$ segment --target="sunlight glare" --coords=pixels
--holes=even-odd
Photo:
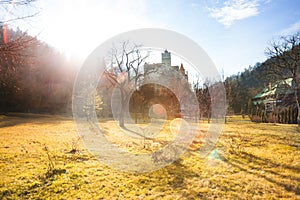
[[[69,58],[72,56],[79,57],[80,59],[84,59],[100,44],[107,39],[119,33],[133,29],[151,26],[151,22],[143,16],[143,5],[139,4],[133,4],[134,12],[133,11],[132,6],[128,6],[127,3],[134,3],[130,1],[118,1],[113,3],[110,1],[75,1],[68,0],[64,1],[60,1],[61,6],[53,12],[51,7],[50,2],[44,2],[43,25],[45,26],[42,33],[42,38],[66,54]]]

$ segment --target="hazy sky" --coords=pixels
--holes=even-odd
[[[69,57],[83,59],[95,48],[107,39],[125,31],[140,28],[166,28],[184,34],[199,44],[213,60],[218,69],[223,69],[226,75],[235,74],[251,65],[265,60],[264,51],[271,39],[283,34],[291,34],[300,29],[300,0],[230,0],[226,1],[212,0],[178,0],[99,0],[40,0],[36,5],[41,11],[40,16],[21,27],[33,35],[39,33],[39,38],[49,43],[53,46],[66,53]]]

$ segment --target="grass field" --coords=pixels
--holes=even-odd
[[[186,153],[174,163],[156,171],[144,174],[139,174],[120,172],[104,165],[96,159],[83,147],[78,138],[72,119],[58,116],[16,115],[12,116],[0,116],[0,199],[280,199],[300,199],[300,135],[296,125],[270,124],[257,124],[237,116],[230,117],[216,145],[215,154],[204,159],[199,157],[199,148],[201,144],[197,138]],[[201,122],[200,133],[206,132],[207,122]]]

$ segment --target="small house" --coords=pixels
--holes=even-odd
[[[290,123],[297,123],[297,111],[298,113],[293,87],[293,82],[291,77],[287,79],[274,82],[276,83],[271,83],[266,87],[259,93],[252,98],[252,103],[251,107],[250,116],[253,121],[266,122]]]

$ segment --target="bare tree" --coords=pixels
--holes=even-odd
[[[35,39],[36,38],[31,38],[27,37],[27,34],[20,34],[15,37],[9,37],[12,36],[8,33],[11,31],[10,28],[14,27],[16,22],[22,21],[24,23],[26,19],[32,18],[38,15],[39,11],[34,6],[35,0],[0,0],[0,11],[5,13],[0,19],[1,34],[0,49],[0,54],[7,56],[7,55],[12,56],[21,56],[16,53],[23,49],[30,47]],[[26,14],[25,14],[20,10],[26,10],[30,11]]]
[[[299,89],[299,78],[298,73],[299,75],[300,61],[300,32],[296,33],[296,34],[288,36],[281,36],[279,40],[271,42],[270,46],[266,50],[266,54],[270,59],[267,61],[270,67],[268,71],[270,74],[274,74],[278,79],[284,80],[288,78],[292,78],[292,84],[291,88],[294,92],[294,96],[298,111],[297,120],[298,126],[300,126],[300,112],[299,95],[298,97]]]
[[[1,0],[0,3],[0,10],[2,10],[5,15],[3,15],[4,19],[1,19],[0,17],[0,23],[3,24],[7,24],[20,20],[22,20],[33,17],[39,14],[39,11],[36,11],[36,9],[31,9],[29,13],[20,15],[20,13],[24,13],[25,12],[20,12],[20,10],[28,9],[29,8],[33,8],[33,6],[36,1],[37,0]]]
[[[2,0],[0,3],[0,11],[3,11],[5,14],[0,19],[0,61],[2,65],[8,63],[8,68],[13,68],[11,69],[15,71],[13,61],[18,60],[19,63],[23,62],[24,58],[25,58],[29,55],[24,52],[28,49],[37,46],[37,39],[34,37],[28,36],[27,33],[22,32],[18,29],[19,30],[15,31],[10,28],[14,26],[16,22],[28,19],[38,15],[39,12],[35,9],[31,9],[35,6],[33,5],[36,0]],[[27,9],[33,11],[26,15],[21,15],[20,10],[24,10]]]
[[[197,80],[197,82],[194,86],[195,91],[198,99],[198,101],[200,112],[200,119],[204,118],[203,117],[203,116],[207,117],[208,123],[210,123],[211,118],[210,113],[211,115],[211,98],[210,94],[209,89],[212,85],[212,83],[210,80],[206,79],[203,83],[203,86],[201,87],[199,82]]]
[[[112,48],[111,55],[111,65],[107,67],[104,73],[105,77],[117,88],[119,89],[120,95],[120,101],[121,103],[119,111],[119,126],[125,128],[124,119],[124,115],[130,99],[131,95],[134,91],[138,89],[139,83],[142,81],[144,74],[141,67],[145,62],[147,55],[142,55],[140,50],[141,46],[140,45],[132,44],[128,41],[124,41],[120,46],[120,48],[116,47],[116,46]]]

